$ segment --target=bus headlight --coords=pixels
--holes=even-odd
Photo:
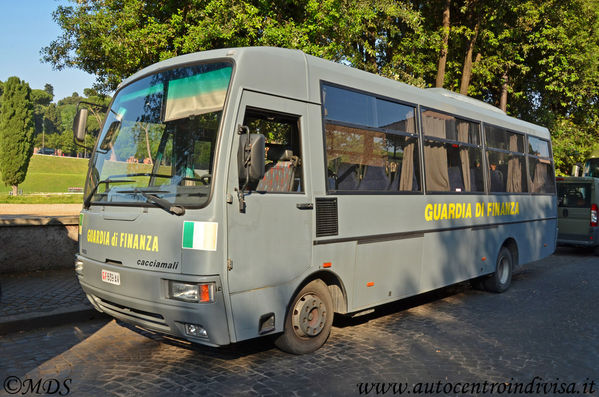
[[[169,298],[189,302],[209,303],[214,302],[214,283],[187,283],[169,280]]]

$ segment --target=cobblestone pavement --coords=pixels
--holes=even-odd
[[[446,394],[452,395],[483,394],[481,390],[455,388],[456,384],[489,383],[498,382],[494,391],[510,395],[523,395],[529,386],[534,394],[559,395],[561,391],[586,392],[597,395],[599,379],[599,313],[596,308],[599,296],[599,258],[572,249],[563,249],[554,256],[529,265],[513,279],[512,288],[503,294],[491,294],[471,289],[465,284],[382,307],[374,314],[351,320],[336,319],[332,334],[325,346],[313,354],[301,356],[290,355],[275,349],[267,338],[218,349],[190,345],[120,326],[114,321],[96,321],[8,335],[0,338],[0,382],[16,375],[20,380],[57,379],[74,395],[300,395],[359,395],[361,382],[386,382],[393,387],[390,394],[406,382],[411,392],[433,390],[429,395]]]
[[[80,287],[73,269],[59,269],[15,274],[4,274],[0,275],[2,294],[0,302],[0,323],[3,317],[34,313],[42,314],[72,306],[83,306],[91,308],[91,305]]]

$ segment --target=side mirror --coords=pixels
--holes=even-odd
[[[265,137],[261,134],[247,134],[247,133],[240,136],[240,142],[238,152],[238,167],[240,180],[244,180],[248,183],[256,183],[264,176],[265,170]]]
[[[86,130],[86,126],[88,115],[88,110],[85,108],[80,108],[77,113],[75,118],[73,122],[73,132],[75,140],[82,143],[84,142]]]

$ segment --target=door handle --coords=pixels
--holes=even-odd
[[[303,210],[311,210],[314,208],[314,204],[312,203],[297,203],[296,206],[298,209]]]

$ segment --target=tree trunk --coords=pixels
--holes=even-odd
[[[144,127],[145,133],[146,147],[149,160],[151,165],[153,165],[153,161],[151,152],[149,138],[148,125],[147,125]]]
[[[471,38],[465,58],[460,88],[460,94],[467,95],[471,77],[472,71],[472,56],[477,38],[480,26],[480,19],[476,24],[474,31],[474,33]]]
[[[499,107],[502,111],[506,112],[507,105],[508,91],[508,78],[507,73],[504,73],[502,77],[502,83],[503,81],[500,98]]]
[[[12,194],[13,196],[17,196],[18,194],[18,185],[12,185]]]
[[[443,14],[443,41],[438,63],[438,69],[436,81],[436,87],[443,88],[444,84],[444,80],[445,74],[448,51],[448,44],[450,29],[450,10],[451,0],[446,0],[445,7]]]

